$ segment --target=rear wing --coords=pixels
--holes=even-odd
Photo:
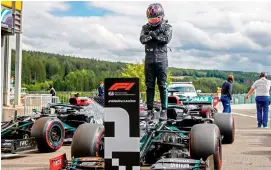
[[[194,105],[212,105],[213,103],[213,97],[211,96],[197,96],[189,98],[185,96],[181,95],[174,95],[174,93],[178,92],[180,92],[174,89],[170,88],[169,90],[168,88],[168,97],[173,96],[178,96],[179,100],[185,105],[189,104]]]
[[[196,96],[194,97],[193,97],[189,99],[183,101],[181,102],[185,105],[189,104],[190,106],[190,104],[193,105],[213,105],[213,97],[211,96]]]

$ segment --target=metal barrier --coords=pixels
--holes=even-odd
[[[256,103],[255,99],[255,95],[254,93],[250,95],[247,101],[246,98],[245,100],[246,94],[233,94],[233,104],[251,104]]]
[[[246,94],[233,94],[233,104],[251,104],[255,103],[255,94],[251,94],[248,100],[245,100],[245,98]],[[56,93],[56,94],[59,99],[57,100],[61,100],[62,103],[67,103],[69,102],[69,98],[72,97],[75,92],[60,92],[62,91]],[[95,91],[89,91],[87,92],[77,92],[81,95],[80,96],[88,97],[92,97],[97,96],[97,92]],[[47,95],[43,93],[47,93],[47,94],[49,93],[45,91],[43,91],[38,92],[27,92],[32,94],[28,94],[32,96],[36,95],[38,96],[43,95]],[[144,101],[146,101],[146,94],[145,92],[141,92],[140,94],[140,98]],[[214,97],[218,96],[217,95],[217,93],[201,93],[198,95],[210,95]],[[155,100],[160,100],[160,97],[159,92],[156,92],[155,95]]]
[[[47,107],[49,103],[60,103],[59,97],[54,96],[46,94],[41,94],[43,95],[37,95],[25,96],[24,107],[24,115],[28,115],[33,113],[33,109],[36,109],[37,111],[41,111],[43,107]]]
[[[70,98],[74,96],[75,92],[57,92],[56,94],[59,98],[62,103],[68,103]],[[98,93],[96,92],[90,91],[92,92],[78,92],[79,94],[79,96],[86,97],[90,97],[92,98],[98,95]],[[49,92],[43,91],[45,92],[28,92],[31,96],[35,95],[39,95],[44,94]],[[140,98],[145,101],[146,101],[146,92],[141,92],[140,94]],[[160,98],[159,92],[156,92],[155,95],[155,99],[157,100],[161,99]]]

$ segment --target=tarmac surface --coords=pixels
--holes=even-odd
[[[236,130],[236,134],[234,143],[230,145],[223,145],[222,151],[223,155],[223,170],[271,170],[271,132],[270,128],[266,129],[260,129],[256,128],[256,117],[255,110],[233,110],[233,114],[235,119]],[[19,158],[10,159],[6,159],[1,161],[1,166],[2,170],[49,170],[49,159],[56,156],[66,153],[68,158],[70,158],[70,146],[63,146],[60,150],[54,153],[43,154],[35,152],[27,154],[27,156]],[[142,169],[148,169],[147,167]]]

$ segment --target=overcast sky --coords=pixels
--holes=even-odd
[[[168,53],[170,66],[181,68],[233,70],[260,72],[261,71],[271,71],[271,2],[161,2],[164,7],[166,18],[173,27],[173,38],[169,45],[173,51]],[[152,2],[24,2],[23,27],[23,48],[29,50],[33,50],[63,54],[81,57],[98,58],[104,60],[128,62],[135,62],[144,58],[144,46],[139,43],[139,36],[142,26],[146,21],[146,17],[145,13],[147,6]]]

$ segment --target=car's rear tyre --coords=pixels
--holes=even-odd
[[[214,116],[214,123],[219,127],[222,137],[223,135],[223,141],[222,139],[223,144],[232,144],[234,142],[235,138],[235,123],[234,118],[231,114],[223,113],[219,113]]]
[[[31,129],[31,137],[35,137],[38,150],[41,152],[47,153],[48,152],[53,152],[59,149],[63,144],[65,136],[65,131],[64,127],[62,123],[59,119],[52,117],[43,117],[37,120],[36,120]]]
[[[94,124],[87,123],[80,125],[75,132],[73,138],[71,146],[71,153],[72,157],[78,158],[79,157],[86,157],[90,156],[97,157],[103,157],[104,155],[104,129],[103,125],[98,124]]]
[[[218,127],[214,124],[198,124],[194,126],[193,126],[190,133],[190,142],[189,140],[190,155],[192,159],[203,159],[204,161],[211,155],[215,156],[214,157],[214,161],[215,169],[217,170],[221,170],[222,166],[222,149],[221,145],[220,132]]]

